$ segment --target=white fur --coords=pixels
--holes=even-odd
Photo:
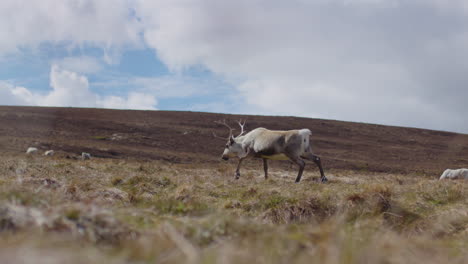
[[[460,168],[462,169],[446,169],[441,176],[439,180],[446,179],[468,179],[468,169],[464,168]]]
[[[247,156],[249,151],[259,152],[263,150],[267,149],[276,144],[278,139],[285,136],[288,137],[295,135],[299,135],[301,138],[301,144],[300,149],[297,149],[298,156],[302,155],[310,149],[309,137],[312,133],[309,129],[305,129],[285,131],[276,131],[263,128],[257,128],[244,135],[234,139],[235,143],[228,148],[227,147],[222,155],[231,157],[236,156],[239,158],[243,158]],[[277,160],[287,160],[288,158],[282,153],[283,149],[279,151],[281,152],[273,155],[262,155],[262,158],[265,158]]]
[[[302,142],[301,155],[306,152],[306,151],[309,147],[309,138],[312,133],[309,129],[302,129],[300,130],[299,131],[299,135],[303,136],[302,137]]]

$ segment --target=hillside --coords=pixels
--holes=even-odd
[[[84,109],[16,107],[0,107],[0,218],[0,263],[44,264],[57,263],[269,263],[357,263],[467,263],[468,224],[466,180],[436,180],[443,168],[466,166],[468,158],[468,135],[434,131],[290,117],[238,116],[202,113],[155,111],[128,111]],[[223,162],[220,158],[224,142],[213,138],[211,133],[226,134],[226,129],[212,122],[224,118],[233,122],[240,118],[247,118],[247,129],[263,126],[274,129],[309,128],[313,131],[313,146],[322,159],[329,182],[321,184],[314,180],[320,173],[312,165],[306,168],[303,179],[298,185],[293,182],[298,169],[287,162],[270,162],[273,168],[268,181],[264,179],[260,161],[254,160],[244,166],[239,180],[233,179],[235,161]],[[51,148],[57,151],[55,156],[25,155],[28,146],[36,146],[44,150]],[[84,150],[95,156],[89,160],[73,159]]]
[[[267,116],[248,116],[190,112],[166,111],[144,111],[62,108],[24,107],[0,106],[0,147],[6,152],[23,152],[30,146],[61,151],[66,155],[74,155],[86,151],[98,157],[124,159],[153,160],[163,160],[175,163],[207,163],[220,162],[219,158],[225,143],[212,137],[212,132],[221,135],[227,135],[227,129],[213,121],[225,119],[236,128],[236,120],[247,118],[246,130],[258,127],[280,130],[285,129],[308,128],[313,131],[312,142],[314,152],[321,156],[325,169],[353,169],[380,172],[411,172],[435,176],[448,167],[468,167],[468,135],[428,130],[306,118]],[[273,162],[273,166],[289,166],[288,162]]]

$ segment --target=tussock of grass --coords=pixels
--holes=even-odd
[[[267,203],[267,210],[264,216],[264,219],[269,220],[276,224],[293,223],[322,222],[326,218],[331,217],[337,210],[337,206],[317,196],[311,196],[299,202],[298,200],[289,198],[288,199],[277,197]]]
[[[130,236],[134,236],[136,232],[130,230],[125,224],[121,223],[104,210],[93,207],[85,207],[76,204],[74,208],[60,208],[50,211],[44,211],[38,208],[12,204],[5,204],[0,207],[0,230],[4,232],[9,231],[14,232],[38,229],[44,232],[66,232],[71,234],[80,236],[89,241],[96,243],[103,243],[118,244],[124,239]]]
[[[162,214],[183,215],[190,215],[194,216],[201,215],[209,211],[209,207],[205,204],[193,199],[182,200],[170,198],[160,198],[162,199],[157,199],[152,202],[155,210]]]
[[[113,177],[111,180],[111,184],[114,186],[122,184],[124,181],[122,177],[116,176],[118,177]]]
[[[3,164],[0,168],[0,253],[8,257],[11,263],[18,262],[20,252],[27,250],[33,254],[49,254],[58,260],[64,260],[62,254],[70,258],[67,263],[84,261],[76,255],[90,254],[86,262],[142,263],[286,263],[421,263],[467,263],[468,257],[465,248],[468,241],[468,225],[466,185],[464,181],[438,181],[413,175],[372,174],[360,171],[333,171],[328,184],[320,184],[307,177],[299,184],[293,184],[295,171],[273,171],[269,180],[265,180],[257,167],[250,169],[247,165],[240,180],[234,180],[231,169],[226,166],[174,165],[161,162],[150,162],[96,159],[85,162],[20,156],[0,159]],[[35,263],[35,259],[31,258],[21,263]],[[7,245],[9,249],[8,254],[1,247]]]
[[[434,184],[438,188],[430,188],[426,185],[421,187],[419,191],[419,195],[425,200],[431,204],[437,206],[441,206],[456,202],[464,199],[464,186],[459,184],[455,185],[455,184],[448,184],[445,182],[438,182]]]

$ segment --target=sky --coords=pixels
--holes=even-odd
[[[156,110],[182,110],[261,115],[286,115],[413,127],[468,133],[468,0],[238,0],[234,1],[200,0],[1,0],[0,5],[0,105],[21,105]]]

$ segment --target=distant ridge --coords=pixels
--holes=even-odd
[[[468,167],[468,135],[439,131],[318,119],[276,116],[251,116],[179,111],[146,111],[79,108],[37,107],[0,106],[0,148],[7,152],[22,153],[30,146],[35,146],[41,149],[52,149],[71,154],[89,152],[99,157],[124,159],[161,160],[180,163],[209,163],[218,162],[225,143],[212,137],[212,131],[221,136],[227,133],[226,128],[216,124],[216,120],[225,119],[235,125],[235,121],[247,117],[246,129],[250,130],[259,126],[279,130],[286,129],[309,128],[313,133],[311,142],[315,152],[321,156],[326,169],[348,169],[387,172],[411,172],[428,175],[437,175],[447,168]],[[286,161],[276,166],[288,166]]]

